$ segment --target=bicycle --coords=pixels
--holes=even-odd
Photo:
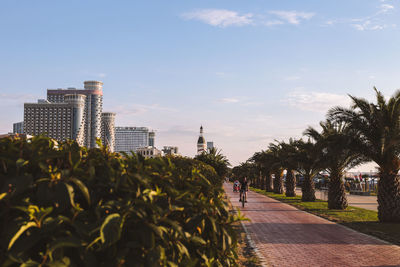
[[[240,201],[242,202],[242,208],[244,208],[246,200],[245,197],[246,196],[245,192],[242,192]]]

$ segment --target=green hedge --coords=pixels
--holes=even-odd
[[[135,155],[121,155],[117,153],[111,153],[104,147],[88,150],[71,141],[59,143],[46,137],[34,137],[33,139],[7,138],[0,139],[0,266],[9,266],[127,266],[236,266],[235,259],[236,236],[232,224],[241,218],[230,215],[223,197],[222,180],[211,167],[193,159],[177,157],[169,158],[144,159]]]

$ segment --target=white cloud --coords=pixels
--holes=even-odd
[[[299,76],[288,76],[284,78],[284,79],[288,81],[292,81],[301,79],[301,77]]]
[[[224,98],[220,99],[220,102],[225,103],[235,103],[239,102],[239,99],[233,98]]]
[[[379,13],[386,13],[391,10],[394,9],[394,6],[389,4],[383,4],[380,6],[380,10]]]
[[[389,26],[385,24],[381,24],[375,23],[370,20],[367,20],[359,24],[352,24],[352,26],[356,29],[360,31],[371,30],[382,30],[388,27]]]
[[[263,25],[267,26],[271,26],[280,25],[284,24],[284,22],[280,20],[270,20],[272,21],[267,21],[263,22]]]
[[[385,0],[380,0],[381,4],[377,7],[377,11],[373,14],[365,17],[348,19],[350,18],[334,19],[325,21],[324,26],[331,26],[337,24],[348,24],[355,29],[360,31],[364,31],[371,30],[371,31],[382,30],[388,28],[394,28],[397,26],[394,24],[389,24],[385,23],[385,17],[392,13],[391,11],[395,9],[395,6],[390,4],[385,3]]]
[[[302,12],[294,11],[270,11],[269,13],[277,16],[281,19],[287,21],[288,23],[297,25],[300,24],[301,20],[308,20],[312,18],[315,14],[315,13]]]
[[[230,26],[242,26],[254,23],[252,19],[253,15],[251,13],[240,15],[234,11],[223,9],[202,9],[199,10],[183,14],[182,17],[189,20],[198,20],[213,26],[223,27],[222,28]]]
[[[286,99],[284,101],[290,106],[303,110],[324,113],[328,111],[331,108],[335,106],[343,106],[347,107],[350,103],[350,98],[346,95],[342,95],[330,93],[320,92],[308,92],[301,90],[294,90],[288,94]]]
[[[225,78],[230,76],[230,74],[225,72],[215,72],[215,75],[222,78]]]

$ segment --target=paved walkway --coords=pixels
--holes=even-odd
[[[347,201],[348,199],[348,204],[351,206],[377,211],[378,205],[377,200],[377,196],[371,196],[351,195],[347,193],[346,192]],[[315,193],[316,198],[320,199],[327,200],[327,195],[325,198],[323,194],[320,190],[316,190],[316,195]],[[301,188],[296,188],[296,194],[301,196],[302,195]]]
[[[400,266],[400,247],[393,245],[369,236],[365,235],[324,219],[299,210],[291,206],[254,192],[248,192],[248,202],[242,212],[252,221],[244,224],[259,253],[264,257],[270,266],[283,266],[287,267],[296,266]],[[232,193],[232,185],[225,183],[225,190],[234,208],[241,206],[238,200],[239,193]]]

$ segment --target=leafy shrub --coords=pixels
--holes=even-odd
[[[78,146],[76,142],[70,141],[60,143],[45,137],[39,136],[28,140],[19,138],[0,138],[0,265],[7,266],[168,266],[235,266],[235,256],[236,237],[232,224],[241,219],[228,213],[227,205],[222,196],[221,179],[212,167],[201,162],[187,158],[167,158],[145,159],[135,155],[111,153],[104,147],[89,150]]]

